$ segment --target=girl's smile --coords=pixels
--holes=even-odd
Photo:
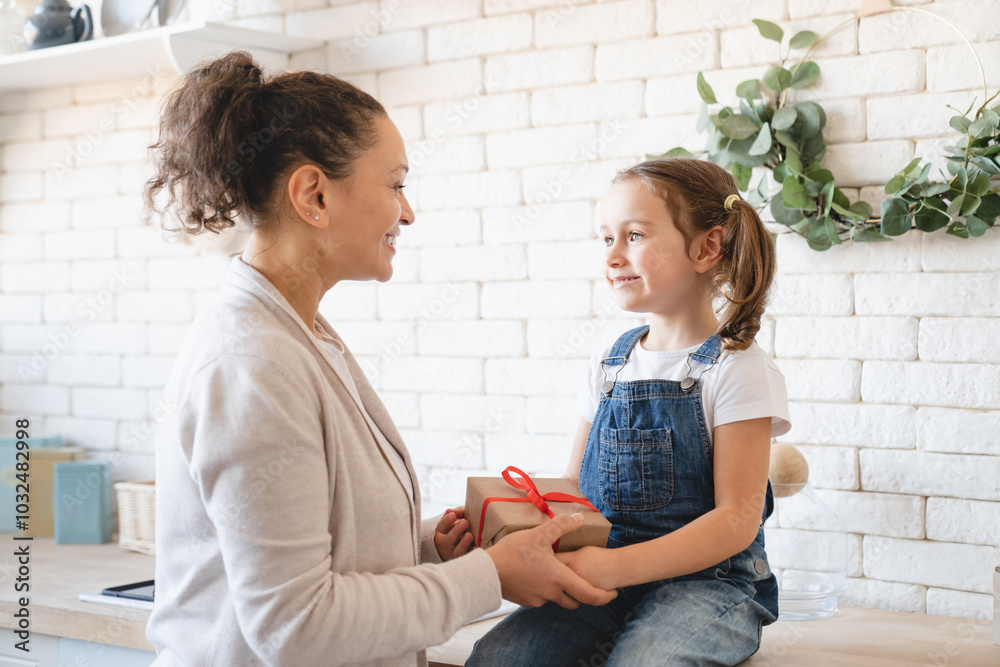
[[[600,232],[606,246],[605,263],[605,275],[622,309],[633,312],[656,313],[671,312],[688,299],[700,276],[689,257],[685,238],[675,224],[663,198],[651,191],[640,181],[632,179],[614,184],[602,202],[602,224]]]

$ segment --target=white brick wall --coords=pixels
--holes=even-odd
[[[232,13],[242,25],[328,40],[292,62],[343,76],[382,99],[407,142],[416,225],[404,231],[391,282],[338,284],[323,300],[322,311],[341,331],[383,397],[412,450],[428,512],[463,503],[466,475],[495,473],[511,463],[533,472],[562,474],[579,419],[574,402],[589,355],[643,319],[618,309],[601,277],[596,207],[616,170],[677,145],[700,151],[705,139],[693,130],[700,103],[694,76],[702,71],[723,103],[732,104],[737,83],[760,77],[779,47],[760,38],[750,19],[776,20],[789,36],[804,28],[823,34],[858,10],[861,0],[676,1],[672,0],[282,1],[238,0]],[[791,233],[778,237],[778,277],[757,342],[774,354],[787,382],[792,430],[778,440],[800,446],[810,465],[812,485],[849,527],[850,579],[841,604],[983,618],[989,614],[988,575],[1000,560],[1000,448],[1000,352],[995,341],[1000,308],[1000,231],[976,240],[912,233],[888,243],[842,246],[817,254]],[[143,434],[192,316],[207,309],[238,241],[183,244],[142,225],[140,194],[149,171],[142,151],[155,135],[157,107],[176,75],[164,71],[154,78],[0,95],[0,424],[22,415],[115,463],[115,479],[152,476],[152,439]],[[899,13],[863,19],[836,32],[812,54],[823,70],[815,88],[793,92],[793,100],[819,99],[828,113],[826,165],[843,188],[877,205],[885,181],[917,154],[943,167],[939,146],[955,141],[947,118],[981,93],[977,70],[965,44],[930,16]],[[991,94],[1000,84],[1000,4],[987,0],[908,0],[955,22],[971,37],[985,64]],[[828,555],[806,517],[789,510],[767,538],[777,568],[793,568]]]

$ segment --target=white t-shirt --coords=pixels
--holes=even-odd
[[[738,352],[722,351],[714,367],[692,359],[691,363],[692,377],[698,378],[701,373],[703,403],[708,433],[711,441],[714,428],[723,424],[763,417],[771,417],[771,437],[783,435],[790,430],[787,395],[784,376],[770,357],[755,342],[748,349]],[[677,351],[648,351],[638,342],[634,348],[627,363],[622,366],[605,365],[603,373],[600,361],[610,356],[611,344],[591,358],[585,384],[577,398],[577,407],[580,414],[586,421],[593,423],[601,396],[601,386],[606,379],[622,381],[656,379],[680,381],[688,375],[687,364],[688,355],[698,350],[701,344]]]
[[[334,370],[363,411],[365,410],[358,391],[343,355],[343,350],[338,342],[316,323],[315,328],[325,336],[319,341],[331,360]],[[409,475],[405,468],[405,464],[400,456],[394,456],[390,454],[387,458],[389,464],[405,483],[409,493],[413,494],[413,489],[409,479]],[[391,445],[379,429],[374,428],[375,436],[382,442],[384,451],[389,452],[395,452],[395,448]]]

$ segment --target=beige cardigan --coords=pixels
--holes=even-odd
[[[256,270],[234,257],[218,305],[196,318],[164,392],[170,415],[157,426],[156,598],[146,635],[157,650],[156,666],[214,667],[374,665],[426,665],[423,649],[446,641],[461,625],[500,606],[500,584],[490,557],[480,550],[442,565],[432,542],[433,520],[421,523],[419,491],[414,498],[387,459],[396,456],[414,489],[419,488],[411,460],[391,419],[349,350],[344,355],[364,407],[359,406],[334,370],[324,349],[280,293]],[[334,331],[321,315],[316,319],[329,332]]]

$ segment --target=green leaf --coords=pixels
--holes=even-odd
[[[790,128],[794,123],[797,117],[798,113],[795,107],[786,106],[775,111],[771,123],[772,127],[776,130],[784,130]]]
[[[795,124],[800,130],[800,135],[804,138],[810,138],[816,135],[821,130],[823,125],[824,115],[818,105],[812,102],[802,102],[794,105],[798,112],[798,119]]]
[[[952,235],[962,238],[968,238],[969,235],[968,230],[965,224],[960,222],[954,222],[948,228],[946,233]]]
[[[785,162],[790,170],[795,174],[802,174],[802,164],[799,153],[790,147],[786,152],[786,157]]]
[[[773,23],[759,19],[753,19],[753,23],[757,26],[761,36],[772,41],[781,42],[784,34],[782,29]]]
[[[779,196],[773,196],[770,202],[770,210],[776,222],[787,226],[791,226],[798,223],[803,220],[802,212],[797,209],[790,209],[786,208],[783,202],[783,198]]]
[[[755,108],[744,99],[740,99],[739,103],[742,114],[754,120],[758,124],[762,122],[762,121]]]
[[[718,103],[713,90],[704,77],[702,73],[697,74],[697,89],[700,96],[705,103],[710,104]]]
[[[942,228],[948,225],[950,221],[950,217],[945,213],[930,206],[924,205],[914,214],[914,223],[917,229],[926,232],[932,232]]]
[[[889,180],[884,189],[885,194],[891,195],[897,193],[903,186],[905,182],[905,177],[901,174],[897,174]]]
[[[980,139],[992,134],[993,127],[991,123],[983,118],[975,121],[970,125],[968,133],[973,139]]]
[[[758,128],[756,124],[749,118],[741,114],[735,114],[720,120],[719,129],[724,135],[733,139],[741,140],[749,137],[756,133]]]
[[[756,188],[751,192],[747,198],[748,200],[753,206],[758,207],[767,202],[767,197],[768,181],[767,174],[765,171],[761,177]]]
[[[910,178],[916,178],[916,174],[920,172],[919,171],[912,174],[911,173],[920,163],[923,159],[918,157],[913,159],[907,166],[900,170],[899,174],[906,176]]]
[[[851,235],[851,239],[856,242],[887,242],[892,240],[889,237],[882,235],[873,228],[869,227],[858,229],[852,229]]]
[[[807,139],[803,145],[801,153],[804,163],[817,163],[821,162],[826,152],[826,146],[821,131],[811,138]]]
[[[861,217],[851,211],[849,207],[845,207],[838,201],[834,200],[832,204],[832,209],[843,216],[850,218],[855,220]]]
[[[822,218],[807,232],[807,240],[812,248],[818,250],[825,250],[833,246],[841,243],[835,224],[830,218]]]
[[[982,198],[982,202],[978,211],[978,216],[983,219],[994,219],[1000,216],[1000,194],[992,193]]]
[[[846,207],[850,207],[850,202],[846,196],[839,188],[835,188],[834,192],[833,201],[836,204]],[[870,212],[870,205],[869,207],[868,207]]]
[[[1000,116],[997,112],[990,109],[984,109],[982,112],[983,119],[988,121],[996,129],[1000,123]]]
[[[773,173],[775,180],[779,183],[783,182],[785,178],[791,176],[791,172],[786,162],[782,161],[774,167]]]
[[[763,78],[764,85],[773,92],[779,93],[786,88],[788,88],[792,80],[792,75],[787,69],[776,65],[767,70]]]
[[[795,70],[789,85],[791,88],[800,89],[808,86],[814,83],[820,74],[820,67],[814,62],[810,61],[806,61]]]
[[[962,193],[952,200],[947,209],[947,214],[953,218],[958,217],[963,206],[964,205],[965,193]]]
[[[766,155],[771,151],[772,145],[772,141],[771,132],[769,124],[765,122],[755,140],[749,150],[749,155]]]
[[[815,203],[806,193],[804,186],[795,178],[786,178],[783,182],[782,197],[787,208],[795,208],[807,210],[811,210],[815,208]]]
[[[737,187],[739,191],[744,192],[747,190],[752,173],[752,169],[744,166],[738,163],[734,163],[732,167],[732,173],[736,182]]]
[[[858,201],[851,205],[849,209],[850,211],[861,219],[865,220],[871,217],[873,212],[872,206],[868,203],[863,201]]]
[[[953,116],[949,121],[950,126],[960,133],[965,134],[968,132],[971,121],[967,118],[963,116]]]
[[[669,150],[658,157],[663,158],[670,158],[683,157],[687,158],[694,157],[694,155],[686,149],[682,147],[676,147]]]
[[[946,183],[933,183],[925,186],[921,192],[921,197],[932,197],[948,191],[951,187]]]
[[[797,150],[799,143],[790,133],[783,131],[776,131],[775,137],[778,142],[790,149]]]
[[[799,49],[806,48],[812,44],[816,37],[814,32],[806,30],[807,31],[801,31],[795,34],[791,39],[789,43],[790,48],[795,49]]]
[[[749,99],[759,99],[762,97],[758,80],[754,79],[739,83],[736,89],[736,92],[739,97]]]
[[[972,164],[978,167],[983,171],[990,174],[1000,174],[1000,169],[995,161],[981,156],[973,156],[970,161]]]
[[[965,194],[965,200],[961,208],[960,216],[968,216],[975,212],[979,207],[981,203],[981,199],[977,196],[973,196],[971,193]]]
[[[909,231],[911,227],[911,223],[908,203],[904,200],[900,198],[890,198],[882,201],[881,206],[881,233],[888,236],[897,236]]]
[[[966,224],[968,229],[969,235],[973,237],[979,237],[985,234],[989,227],[985,222],[974,216],[969,216],[966,220]]]
[[[804,172],[806,176],[815,181],[825,184],[834,180],[832,172],[824,168],[819,163],[813,163],[808,165]]]
[[[983,196],[989,191],[990,185],[990,178],[988,174],[980,172],[975,177],[968,185],[968,191],[977,196]]]
[[[820,193],[823,203],[823,215],[825,216],[829,215],[830,209],[833,203],[833,199],[835,186],[834,182],[831,180],[824,185]]]

